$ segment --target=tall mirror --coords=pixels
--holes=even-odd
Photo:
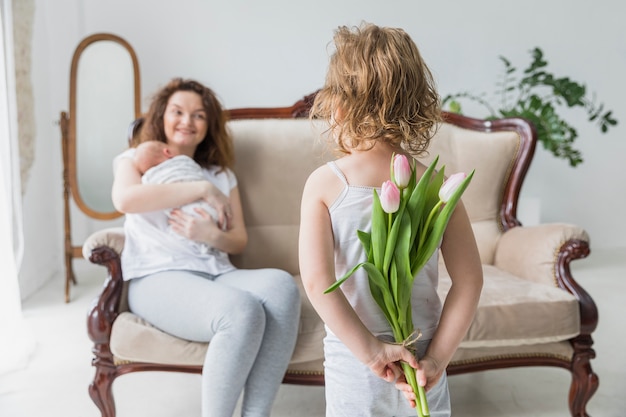
[[[66,278],[65,283],[65,301],[69,303],[71,284],[76,282],[72,261],[75,257],[82,258],[82,245],[74,245],[72,241],[71,217],[78,212],[97,220],[114,220],[122,215],[114,209],[111,199],[113,176],[112,159],[128,147],[126,131],[130,123],[140,115],[140,79],[138,62],[134,50],[125,40],[113,34],[99,33],[83,39],[75,50],[70,68],[69,112],[62,112],[60,122],[62,137],[64,193],[65,249]]]

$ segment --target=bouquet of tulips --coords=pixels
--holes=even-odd
[[[367,260],[355,266],[325,291],[327,293],[335,290],[359,268],[364,268],[368,275],[370,289],[373,297],[382,310],[391,327],[396,342],[409,346],[419,330],[414,329],[412,319],[411,296],[414,279],[439,246],[445,229],[457,203],[473,177],[474,171],[467,175],[463,173],[454,174],[444,181],[444,167],[434,174],[438,156],[417,182],[414,160],[411,165],[405,155],[394,155],[391,164],[391,179],[383,183],[380,194],[374,189],[371,228],[371,232],[356,231],[367,256]],[[417,384],[415,370],[403,361],[402,366],[406,379],[416,394],[416,409],[418,417],[426,417],[430,415],[424,389]]]

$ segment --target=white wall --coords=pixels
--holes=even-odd
[[[586,162],[574,169],[539,148],[521,197],[541,199],[541,222],[561,221],[579,224],[590,232],[593,248],[626,247],[626,223],[619,220],[616,209],[626,207],[624,187],[626,144],[626,108],[624,75],[626,71],[626,43],[621,28],[626,6],[617,0],[598,0],[592,4],[578,0],[507,2],[499,0],[447,1],[391,0],[322,0],[303,2],[288,0],[231,0],[222,2],[203,0],[54,0],[35,0],[36,8],[33,48],[33,78],[37,127],[36,159],[24,200],[26,223],[26,256],[20,279],[24,298],[47,280],[63,271],[62,245],[63,233],[61,179],[60,132],[56,124],[61,110],[68,110],[69,68],[74,49],[83,37],[98,32],[111,32],[124,38],[135,48],[141,68],[143,104],[163,84],[175,76],[195,78],[216,90],[227,108],[289,105],[322,85],[327,61],[327,46],[337,25],[355,25],[364,20],[382,25],[402,27],[412,35],[433,71],[442,95],[462,90],[491,91],[500,68],[499,55],[504,55],[523,68],[529,61],[528,51],[537,45],[543,49],[553,72],[586,83],[622,122],[606,136],[584,122],[583,113],[571,112],[580,136],[578,145]],[[86,220],[74,220],[79,236],[102,226]]]

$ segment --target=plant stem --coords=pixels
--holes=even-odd
[[[416,411],[418,417],[429,417],[430,415],[429,409],[424,388],[418,385],[414,369],[406,362],[402,362],[401,364],[407,381],[412,388],[416,396]]]
[[[430,223],[432,219],[435,214],[439,209],[443,203],[441,199],[433,208],[429,214],[429,215],[426,221],[423,226],[420,237],[419,242],[419,246],[417,246],[421,248],[423,246],[425,238],[429,228]]]

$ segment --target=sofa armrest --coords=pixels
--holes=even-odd
[[[521,278],[548,285],[555,286],[571,293],[579,301],[581,320],[581,335],[589,335],[596,329],[598,318],[598,312],[595,303],[591,297],[574,279],[571,273],[570,264],[573,260],[584,258],[590,253],[589,244],[590,239],[586,231],[578,226],[562,223],[551,223],[528,227],[522,226],[514,227],[503,233],[496,247],[494,265]]]
[[[87,316],[87,325],[89,337],[94,343],[93,351],[97,360],[111,361],[112,356],[109,347],[109,342],[112,326],[119,313],[119,308],[123,296],[124,282],[121,267],[121,260],[120,256],[124,243],[124,235],[123,228],[110,228],[96,232],[87,238],[83,246],[83,256],[90,262],[104,266],[108,272],[101,292],[93,301]]]
[[[101,230],[93,233],[87,238],[82,247],[82,252],[85,259],[95,263],[100,263],[94,260],[91,260],[91,256],[94,249],[103,246],[108,247],[114,251],[120,256],[124,246],[124,231],[123,227],[115,227]]]
[[[527,227],[523,226],[514,227],[503,233],[498,242],[495,250],[494,265],[521,278],[553,286],[560,286],[556,276],[556,270],[559,254],[566,243],[572,241],[584,242],[588,247],[589,238],[587,234],[582,228],[572,225],[560,223],[553,223]],[[585,257],[588,253],[581,253],[572,259]]]

